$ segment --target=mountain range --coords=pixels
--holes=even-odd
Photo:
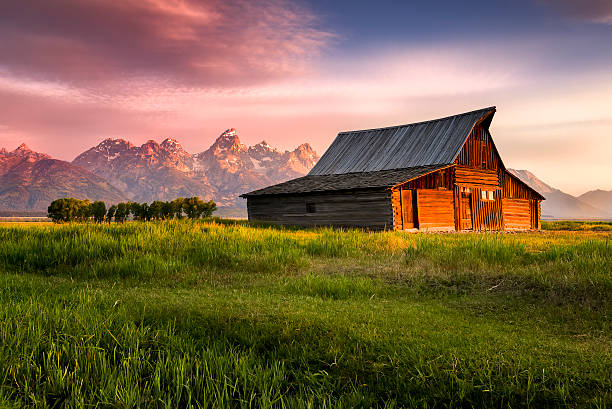
[[[526,170],[507,169],[527,184],[543,195],[546,199],[541,203],[542,218],[564,218],[577,219],[584,218],[589,219],[608,218],[612,218],[612,191],[596,190],[587,192],[577,197],[571,195],[553,187],[540,180],[532,173]]]
[[[233,127],[222,133],[208,149],[194,154],[187,152],[176,139],[168,138],[160,143],[150,140],[139,146],[122,139],[108,139],[80,154],[71,162],[54,159],[46,154],[33,151],[23,144],[13,151],[0,148],[0,211],[43,211],[53,199],[64,197],[85,198],[113,203],[128,200],[151,202],[155,200],[171,200],[178,197],[199,196],[207,200],[212,199],[221,207],[244,210],[245,202],[237,196],[242,193],[305,175],[320,158],[308,143],[302,144],[292,151],[280,151],[264,141],[250,147],[241,143],[236,131]],[[542,218],[612,218],[612,191],[594,190],[577,197],[550,186],[528,171],[509,169],[519,178],[542,194],[547,200],[542,202]]]
[[[242,145],[235,129],[228,129],[220,135],[209,148],[199,153],[193,154],[186,152],[177,140],[169,138],[160,143],[150,140],[138,147],[123,139],[106,139],[96,146],[80,154],[71,162],[53,159],[45,154],[35,152],[23,145],[10,152],[5,149],[0,150],[0,210],[45,210],[51,200],[61,197],[69,196],[112,203],[124,200],[147,202],[194,196],[215,200],[219,206],[234,207],[245,207],[244,201],[237,196],[242,193],[305,175],[320,158],[308,143],[302,144],[292,151],[281,151],[272,147],[264,141],[252,146]]]

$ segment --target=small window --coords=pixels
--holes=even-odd
[[[494,192],[492,191],[488,191],[482,190],[481,192],[482,200],[485,201],[494,201]]]
[[[315,203],[306,203],[306,212],[309,213],[314,213],[316,212],[316,208]]]

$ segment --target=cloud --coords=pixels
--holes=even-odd
[[[308,68],[307,64],[334,36],[319,28],[317,17],[307,9],[284,0],[265,0],[255,3],[248,0],[128,0],[119,2],[103,0],[53,0],[24,0],[17,2],[0,2],[0,66],[9,76],[44,81],[56,81],[90,89],[130,87],[141,81],[147,85],[197,87],[252,84],[299,74]]]
[[[538,0],[538,3],[544,5],[552,7],[572,18],[589,21],[597,23],[612,24],[612,2],[609,0]]]

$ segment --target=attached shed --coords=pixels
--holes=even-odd
[[[544,197],[507,171],[498,153],[488,128],[497,109],[491,107],[445,118],[393,127],[345,132],[341,132],[307,176],[243,194],[247,201],[249,220],[291,225],[359,227],[375,230],[527,230],[540,228],[540,204]]]

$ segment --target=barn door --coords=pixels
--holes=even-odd
[[[471,205],[472,207],[471,192],[466,189],[461,192],[461,207],[460,205],[461,213],[460,225],[462,230],[470,230],[473,228],[472,221],[472,212]]]
[[[401,194],[402,220],[403,229],[411,229],[417,227],[416,218],[416,208],[415,204],[416,198],[412,190],[407,190],[401,189]]]

